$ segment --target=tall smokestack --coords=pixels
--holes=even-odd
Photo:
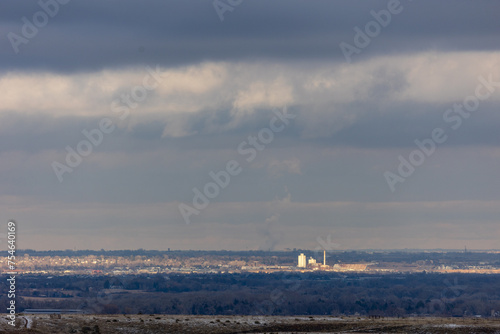
[[[326,265],[326,250],[324,250],[324,258],[323,265],[327,266]]]

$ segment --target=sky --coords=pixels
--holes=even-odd
[[[339,250],[346,249],[463,249],[499,249],[500,230],[500,137],[498,133],[500,102],[500,1],[457,1],[201,0],[43,0],[3,2],[0,16],[0,221],[17,220],[17,248],[32,249],[133,249],[282,250],[288,248]],[[5,234],[0,234],[0,243],[5,244]]]

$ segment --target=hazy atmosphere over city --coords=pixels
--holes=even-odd
[[[60,0],[57,7],[43,8],[35,1],[10,1],[2,3],[0,13],[0,102],[0,220],[16,219],[18,249],[147,249],[268,250],[325,248],[325,240],[337,249],[463,249],[498,249],[500,206],[500,52],[499,1],[345,1],[251,0],[227,2],[201,1]]]

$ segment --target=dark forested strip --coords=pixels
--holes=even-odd
[[[267,274],[174,274],[111,276],[56,276],[52,277],[23,275],[17,282],[19,310],[38,308],[82,309],[92,313],[135,313],[214,315],[344,315],[391,316],[425,315],[442,316],[498,316],[500,309],[500,275],[462,274],[440,274],[432,273],[376,275],[372,274],[306,273],[288,273]],[[2,284],[0,302],[3,307],[7,307],[6,286]]]

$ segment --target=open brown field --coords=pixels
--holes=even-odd
[[[163,315],[62,315],[60,319],[54,319],[47,315],[21,315],[17,317],[17,328],[13,328],[7,324],[5,316],[1,316],[0,333],[85,333],[89,334],[106,333],[112,334],[117,333],[183,333],[207,334],[266,333],[298,334],[307,333],[451,333],[500,333],[500,320],[492,319],[470,318],[391,318],[372,319],[353,317],[326,317],[322,316],[308,317],[236,316],[185,316]]]

